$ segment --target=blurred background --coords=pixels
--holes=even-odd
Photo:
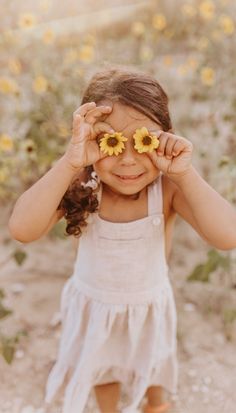
[[[60,331],[59,301],[61,289],[72,270],[75,253],[71,240],[64,236],[65,223],[62,219],[46,237],[30,244],[25,244],[12,240],[7,229],[7,221],[17,197],[44,174],[64,152],[70,138],[73,111],[80,105],[81,95],[88,80],[95,71],[110,63],[122,64],[149,72],[157,78],[169,96],[169,106],[175,132],[194,142],[194,164],[204,178],[229,201],[236,205],[236,124],[235,29],[236,3],[232,0],[145,0],[72,0],[62,1],[50,0],[32,1],[0,0],[0,203],[1,207],[0,258],[0,373],[3,378],[0,393],[0,412],[43,413],[43,392],[47,375],[55,359]],[[185,223],[178,219],[170,265],[170,275],[174,289],[179,317],[178,334],[180,369],[179,395],[175,398],[180,412],[232,413],[236,402],[233,385],[236,374],[235,344],[236,338],[236,302],[235,297],[236,279],[235,275],[236,261],[235,251],[222,252],[211,248]],[[97,412],[92,392],[85,412]]]

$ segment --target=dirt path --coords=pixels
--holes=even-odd
[[[21,340],[13,363],[9,365],[0,357],[1,386],[0,393],[0,413],[44,413],[43,398],[46,378],[55,360],[60,332],[60,324],[58,318],[60,292],[73,267],[74,252],[70,241],[43,239],[24,246],[16,242],[16,246],[21,246],[27,251],[28,257],[23,266],[19,268],[12,259],[1,269],[1,286],[6,292],[5,303],[14,310],[13,314],[1,322],[1,329],[9,334],[25,328],[29,335]],[[170,275],[173,285],[178,312],[179,393],[176,398],[173,413],[231,413],[235,412],[236,398],[234,386],[236,374],[235,343],[226,340],[220,315],[213,313],[207,315],[203,307],[210,299],[221,300],[227,299],[227,290],[220,292],[215,286],[196,283],[185,283],[186,276],[196,263],[205,258],[206,247],[193,231],[184,224],[180,223],[175,236],[179,238],[171,258],[170,266],[171,270]],[[0,262],[4,261],[14,246],[4,242],[1,248]],[[92,390],[85,413],[98,413]],[[60,404],[53,406],[51,413],[60,413]],[[7,230],[2,231],[3,240],[8,237]],[[123,393],[120,404],[121,409],[124,402]]]

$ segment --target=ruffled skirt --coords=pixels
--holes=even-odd
[[[57,360],[50,373],[47,382],[45,399],[46,403],[51,403],[56,397],[59,391],[63,390],[64,396],[63,413],[83,413],[92,387],[96,385],[117,381],[122,384],[129,401],[122,413],[135,413],[148,387],[154,385],[161,385],[169,392],[176,393],[178,373],[176,335],[176,309],[172,289],[167,276],[162,285],[147,291],[141,291],[135,294],[110,292],[94,289],[72,275],[66,283],[62,292],[61,301],[62,331]]]

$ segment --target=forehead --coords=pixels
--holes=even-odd
[[[115,131],[126,133],[132,133],[138,128],[145,126],[150,130],[155,130],[160,128],[159,124],[155,122],[142,113],[131,107],[120,103],[120,102],[112,102],[103,100],[102,104],[107,104],[113,107],[112,112],[108,115],[104,116],[102,120],[110,124]]]

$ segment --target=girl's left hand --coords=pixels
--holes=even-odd
[[[187,172],[191,165],[193,147],[192,143],[188,140],[182,137],[173,134],[168,132],[160,131],[156,131],[158,132],[153,134],[158,137],[160,143],[158,148],[152,152],[148,153],[153,163],[158,169],[171,178],[178,178],[178,176],[181,176]]]

